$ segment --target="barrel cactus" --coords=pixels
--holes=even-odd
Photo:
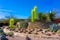
[[[11,18],[9,22],[9,27],[10,29],[14,29],[14,19]]]

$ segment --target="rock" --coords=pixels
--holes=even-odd
[[[31,33],[33,34],[38,34],[36,30]]]
[[[26,33],[26,30],[23,30],[23,33]]]
[[[15,30],[17,33],[19,31],[17,27]]]
[[[41,28],[40,31],[43,31]]]
[[[26,35],[26,40],[31,40],[31,38],[30,38],[27,36]]]
[[[26,29],[26,33],[31,34],[31,33],[30,29]]]
[[[31,29],[36,28],[40,28],[40,22],[33,22],[35,23],[29,22],[28,25],[29,23],[28,28]]]
[[[24,32],[23,31],[23,29],[20,29],[20,33]]]
[[[16,27],[20,28],[20,22],[17,22]]]
[[[31,31],[27,32],[30,34],[31,34]]]
[[[0,35],[0,40],[8,40],[5,35]]]
[[[37,29],[37,32],[42,31],[42,29]]]
[[[52,35],[47,33],[46,35],[50,36]]]
[[[39,34],[43,34],[41,32],[37,32]]]
[[[57,35],[60,36],[60,34]]]
[[[47,32],[49,33],[45,33],[46,35],[51,36],[51,32]]]
[[[54,34],[56,33],[52,32],[53,35],[56,35]]]
[[[45,33],[46,33],[44,29],[42,32]]]
[[[35,30],[33,29],[30,30],[31,32]]]

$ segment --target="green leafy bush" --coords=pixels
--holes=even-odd
[[[57,34],[60,34],[60,28],[58,31],[57,29]]]
[[[22,21],[20,23],[20,27],[23,28],[27,28],[28,24],[28,22]]]

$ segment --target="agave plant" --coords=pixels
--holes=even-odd
[[[58,28],[57,24],[53,24],[51,25],[50,26],[50,31],[56,32],[58,29]]]

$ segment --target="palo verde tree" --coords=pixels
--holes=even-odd
[[[45,22],[47,18],[45,13],[44,15],[42,12],[39,12],[38,14],[38,18],[42,23],[44,21]]]
[[[51,20],[48,14],[49,13],[45,14],[46,16],[46,22],[51,22]]]
[[[39,12],[38,14],[38,18],[41,22],[42,20],[42,14],[43,16],[42,12]]]
[[[44,21],[45,22],[47,18],[45,14],[42,14],[42,21]]]
[[[31,17],[31,22],[35,22],[36,18],[36,13],[37,7],[35,5],[33,10],[32,8]]]
[[[48,14],[50,19],[52,20],[50,21],[53,21],[55,17],[55,12],[51,12]]]

